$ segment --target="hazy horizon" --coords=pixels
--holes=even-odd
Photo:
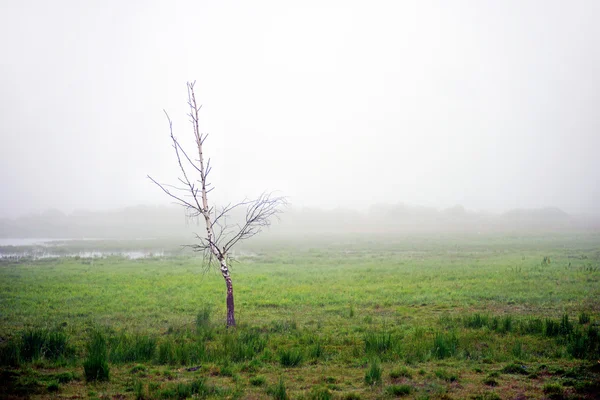
[[[0,41],[4,63],[0,63],[1,201],[0,218],[13,218],[54,208],[68,214],[78,209],[107,210],[140,205],[169,205],[170,201],[145,175],[166,183],[175,183],[179,177],[163,109],[173,118],[175,135],[193,152],[193,136],[186,117],[186,82],[195,80],[197,97],[201,105],[201,131],[210,133],[204,148],[213,165],[211,202],[222,203],[252,197],[266,190],[288,196],[293,206],[366,210],[370,205],[399,203],[443,209],[462,204],[467,210],[501,213],[512,209],[556,207],[568,213],[600,215],[600,50],[599,1],[460,1],[354,2],[328,1],[293,3],[271,1],[177,2],[70,1],[7,2],[0,13]]]
[[[426,211],[439,213],[448,212],[461,208],[468,214],[480,214],[494,216],[501,216],[515,211],[534,212],[563,212],[568,215],[574,217],[588,217],[600,218],[600,213],[588,212],[570,213],[558,207],[551,206],[543,207],[535,207],[529,208],[517,207],[509,209],[492,210],[486,209],[469,209],[460,204],[456,204],[444,207],[425,206],[418,204],[412,204],[401,202],[390,203],[382,203],[371,204],[363,208],[348,207],[336,206],[332,207],[304,205],[300,206],[289,204],[284,208],[282,218],[285,219],[285,212],[289,212],[300,213],[312,210],[320,212],[329,213],[342,212],[346,211],[366,215],[375,210],[380,209],[393,209],[402,208],[412,212]],[[30,211],[15,216],[1,217],[11,220],[16,220],[22,218],[35,217],[58,212],[64,216],[79,216],[89,214],[117,213],[145,209],[159,209],[177,211],[181,211],[181,216],[185,218],[185,210],[178,204],[172,203],[142,204],[134,204],[117,207],[110,207],[93,209],[89,208],[76,208],[68,211],[58,208],[50,208]],[[215,207],[220,208],[219,203]]]

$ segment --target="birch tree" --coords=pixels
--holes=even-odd
[[[205,163],[204,144],[208,134],[200,132],[198,122],[201,105],[197,105],[194,88],[195,82],[188,82],[187,85],[190,122],[192,125],[198,159],[189,155],[173,133],[173,124],[167,112],[165,111],[169,126],[170,136],[181,175],[175,185],[160,183],[150,176],[147,177],[179,205],[185,208],[187,217],[203,221],[206,229],[204,235],[196,234],[196,243],[188,246],[204,255],[204,262],[207,267],[216,266],[222,275],[226,284],[227,326],[235,326],[234,290],[230,270],[230,251],[239,242],[251,238],[270,225],[272,218],[278,215],[286,203],[286,198],[275,196],[271,193],[265,192],[255,199],[248,199],[235,203],[231,203],[218,209],[208,201],[208,195],[214,189],[208,179],[211,170],[210,157]],[[238,209],[245,209],[245,218],[238,223],[228,223],[232,212]]]

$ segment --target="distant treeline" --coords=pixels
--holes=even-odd
[[[572,216],[557,208],[529,209],[517,209],[501,214],[467,211],[462,205],[441,210],[419,206],[382,204],[373,206],[367,212],[345,209],[326,210],[315,208],[289,208],[273,224],[266,234],[289,235],[352,233],[392,233],[463,232],[468,233],[521,232],[600,231],[600,216]],[[197,225],[197,221],[188,219],[181,207],[137,206],[108,211],[77,211],[68,215],[56,210],[49,210],[39,214],[32,214],[13,219],[0,219],[0,237],[11,238],[43,237],[48,238],[156,238],[183,236],[189,237],[192,232],[202,232],[202,227]],[[243,209],[230,219],[230,224],[243,217]]]

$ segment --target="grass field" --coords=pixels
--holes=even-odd
[[[217,272],[204,273],[200,258],[188,255],[132,260],[115,257],[0,261],[1,396],[5,398],[35,397],[96,398],[238,398],[371,399],[400,397],[422,399],[598,398],[600,387],[600,234],[568,234],[539,236],[367,236],[322,237],[301,241],[260,241],[249,246],[232,267],[238,328],[225,330],[225,284]]]

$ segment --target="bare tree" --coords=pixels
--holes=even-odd
[[[226,284],[227,292],[226,302],[227,306],[227,326],[235,326],[234,299],[232,280],[230,274],[230,250],[239,242],[257,235],[264,228],[269,226],[272,218],[282,211],[282,207],[287,203],[286,198],[275,196],[270,193],[264,193],[257,198],[252,200],[246,199],[237,203],[231,203],[219,209],[209,205],[208,194],[214,189],[208,181],[208,177],[211,171],[210,160],[204,161],[203,146],[208,134],[200,132],[198,123],[201,106],[197,105],[194,89],[195,82],[187,82],[189,114],[198,153],[198,160],[189,156],[173,133],[173,125],[169,115],[165,112],[169,125],[170,134],[179,167],[182,175],[178,179],[178,185],[171,185],[158,182],[150,176],[147,177],[159,187],[178,204],[184,207],[188,218],[203,219],[206,227],[206,232],[203,236],[196,234],[197,243],[189,246],[195,251],[202,252],[207,267],[213,266],[215,259]],[[228,219],[233,211],[240,208],[245,208],[245,219],[237,223],[229,223]]]

